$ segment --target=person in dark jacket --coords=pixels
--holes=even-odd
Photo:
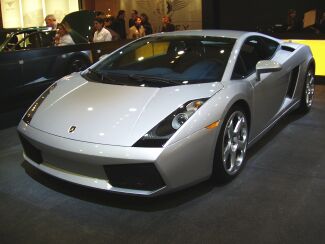
[[[132,10],[131,17],[129,20],[129,28],[135,25],[136,18],[138,17],[138,11],[136,10]]]
[[[162,19],[162,30],[160,31],[165,32],[170,32],[175,31],[175,27],[171,22],[171,18],[168,16],[164,16]]]
[[[297,13],[295,9],[290,9],[288,10],[287,23],[287,31],[292,32],[298,32],[302,30],[302,21],[298,18]]]
[[[120,37],[118,33],[112,29],[113,24],[115,20],[116,19],[112,16],[109,17],[104,19],[104,25],[107,30],[111,33],[112,37],[112,41],[115,41],[120,39]]]
[[[142,20],[142,24],[145,30],[145,34],[148,35],[153,33],[153,30],[151,24],[150,24],[148,16],[144,13],[143,12],[140,16],[141,20]]]
[[[120,10],[116,18],[111,27],[114,31],[118,33],[121,39],[126,39],[126,35],[125,20],[125,10]]]
[[[319,29],[320,33],[321,33],[325,34],[325,10],[322,14],[322,15],[319,22]]]

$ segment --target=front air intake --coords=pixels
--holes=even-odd
[[[41,156],[41,151],[35,147],[26,139],[19,133],[19,137],[24,150],[25,155],[29,158],[36,163],[41,164],[43,161],[42,154]]]
[[[111,165],[105,165],[104,168],[110,184],[114,187],[116,187],[128,189],[139,190],[152,191],[157,190],[165,186],[164,182],[158,171],[153,163],[143,163],[139,164],[133,164]]]

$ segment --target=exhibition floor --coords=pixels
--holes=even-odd
[[[45,174],[29,166],[23,159],[21,146],[14,126],[0,129],[0,240],[1,244],[10,243],[172,243],[303,243],[325,243],[325,138],[325,82],[316,85],[316,96],[311,112],[305,115],[291,113],[283,119],[261,140],[248,151],[248,162],[242,173],[233,181],[225,185],[216,185],[208,181],[188,189],[154,199],[148,199],[116,195],[67,183]],[[14,121],[20,116],[19,111],[12,116]]]

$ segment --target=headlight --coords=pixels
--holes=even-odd
[[[26,124],[30,124],[31,121],[35,113],[41,104],[54,88],[56,87],[57,83],[54,83],[44,91],[42,95],[38,98],[28,110],[25,114],[23,118],[22,119]]]
[[[206,97],[201,99],[193,100],[187,102],[181,106],[157,125],[148,132],[133,145],[133,147],[162,147],[180,127],[200,108],[207,99]]]

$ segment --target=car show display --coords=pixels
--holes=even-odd
[[[315,62],[308,46],[286,42],[260,33],[250,32],[215,30],[183,31],[150,35],[134,41],[111,53],[84,71],[66,76],[54,83],[36,100],[25,114],[18,127],[19,134],[24,150],[24,157],[27,162],[44,172],[70,182],[114,192],[146,196],[155,196],[180,189],[212,177],[219,181],[227,182],[237,176],[244,167],[247,148],[251,146],[260,138],[282,117],[290,111],[296,109],[305,112],[309,110],[313,102]]]

